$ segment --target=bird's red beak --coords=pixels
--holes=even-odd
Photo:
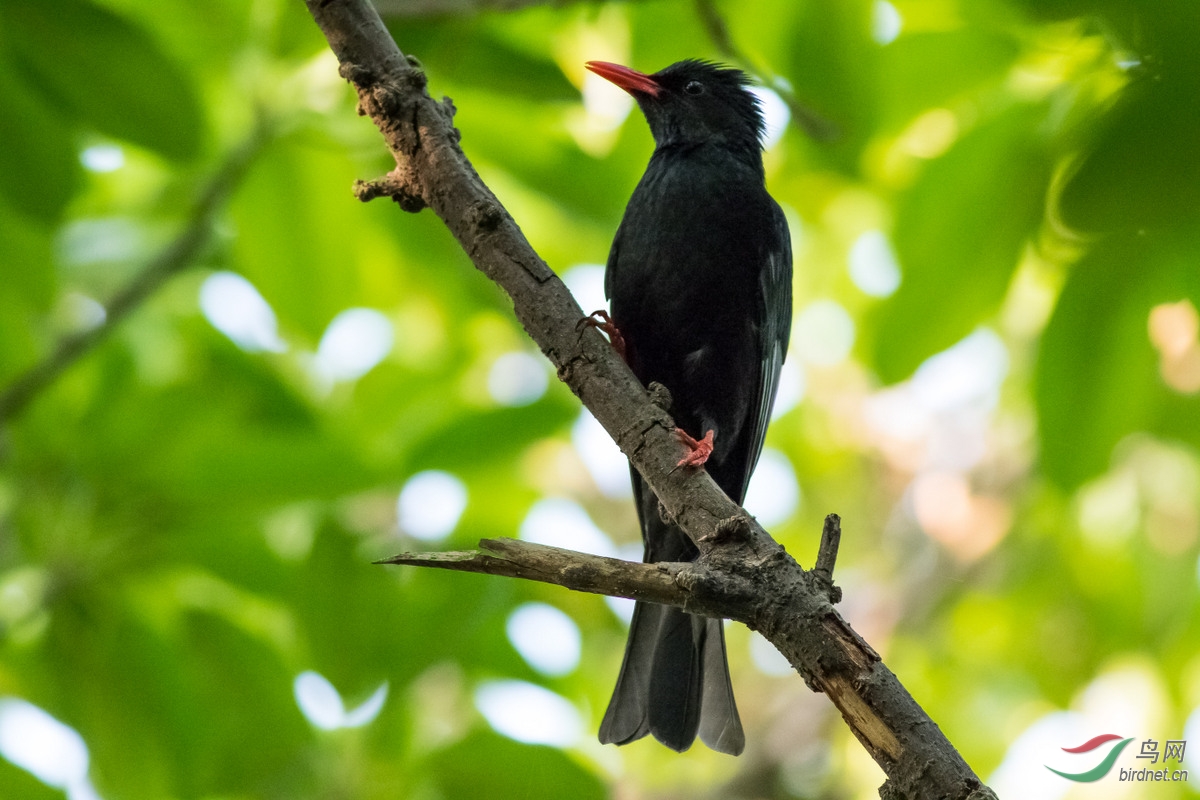
[[[587,69],[607,80],[631,94],[640,93],[655,97],[660,93],[661,87],[652,77],[627,67],[613,63],[600,61],[589,61],[584,65]]]

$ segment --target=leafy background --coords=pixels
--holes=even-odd
[[[389,160],[299,1],[153,3],[142,0],[0,0],[0,388],[49,357],[60,338],[100,326],[110,334],[0,427],[0,796],[22,798],[873,797],[882,777],[830,709],[744,628],[729,626],[730,656],[750,747],[740,760],[697,749],[677,756],[650,742],[604,749],[593,740],[624,646],[621,611],[599,599],[517,582],[371,566],[370,561],[403,549],[466,549],[482,536],[551,536],[582,549],[627,548],[638,540],[619,470],[508,314],[504,297],[476,273],[434,217],[352,200],[351,181],[383,174]],[[651,71],[686,56],[742,60],[790,106],[792,121],[766,154],[770,189],[788,211],[796,247],[796,322],[787,383],[754,509],[801,562],[811,562],[824,513],[843,514],[843,611],[1001,796],[1189,796],[1190,785],[1068,784],[1043,768],[1086,769],[1059,751],[1098,734],[1200,743],[1197,589],[1200,246],[1200,7],[1185,0],[786,0],[545,4],[383,1],[400,48],[423,60],[434,92],[454,97],[465,149],[550,264],[587,292],[652,142],[617,92],[585,82],[584,60],[615,60]],[[204,245],[118,325],[104,307],[190,225]],[[235,179],[210,223],[193,209],[213,175]],[[244,175],[227,166],[236,152],[250,152]],[[1134,746],[1118,764],[1141,768]]]

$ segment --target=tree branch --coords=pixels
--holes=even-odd
[[[572,590],[626,598],[695,609],[689,602],[690,594],[680,576],[696,569],[695,563],[664,562],[652,563],[632,562],[513,539],[485,539],[479,542],[484,551],[399,554],[374,563],[419,566],[532,580],[561,586]],[[718,612],[709,616],[724,616]]]
[[[557,369],[559,376],[585,404],[655,491],[666,513],[696,542],[701,554],[696,563],[665,572],[690,593],[683,604],[691,610],[741,621],[771,641],[814,689],[827,693],[855,734],[889,777],[881,792],[885,797],[974,798],[994,797],[870,647],[830,605],[828,587],[798,565],[750,516],[722,493],[705,472],[674,468],[681,452],[670,420],[595,329],[575,330],[583,313],[563,284],[525,240],[515,222],[480,179],[459,146],[450,100],[434,101],[426,91],[426,75],[399,51],[368,0],[305,0],[340,62],[340,71],[358,90],[360,114],[369,115],[382,133],[398,165],[383,180],[371,182],[365,195],[394,197],[407,210],[429,207],[441,218],[476,266],[511,297],[517,318]],[[519,564],[526,577],[548,575],[547,568],[523,560],[529,551],[510,548],[494,556],[404,556],[398,563],[430,562],[443,567],[497,566],[492,557]],[[567,573],[586,574],[591,562],[572,557]],[[649,570],[635,567],[625,575],[645,577]],[[605,594],[622,594],[614,584],[603,589]]]
[[[214,218],[233,189],[239,182],[267,137],[261,124],[249,138],[230,152],[199,194],[185,226],[176,237],[145,266],[129,283],[118,291],[106,305],[104,322],[96,327],[63,337],[47,357],[18,376],[0,391],[0,423],[19,415],[37,395],[47,388],[65,371],[102,341],[132,312],[136,309],[170,278],[190,265],[203,250],[211,236]]]
[[[822,585],[826,587],[831,602],[835,604],[841,601],[841,590],[833,584],[833,573],[840,545],[841,533],[841,522],[838,514],[829,514],[825,518],[816,562],[812,571],[814,578],[820,581]]]

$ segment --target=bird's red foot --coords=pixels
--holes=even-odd
[[[606,310],[600,309],[578,321],[577,328],[590,327],[596,328],[608,335],[612,347],[622,359],[627,361],[626,354],[626,341],[609,314]]]
[[[698,467],[704,465],[713,451],[714,441],[714,430],[709,430],[702,439],[696,440],[679,427],[674,430],[676,436],[683,445],[690,451],[678,462],[677,467],[687,466],[692,467]]]

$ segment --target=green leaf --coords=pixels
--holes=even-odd
[[[23,798],[23,800],[60,800],[63,796],[62,791],[44,784],[30,773],[13,765],[6,760],[0,759],[0,795],[13,798]]]
[[[270,778],[286,770],[290,755],[311,736],[291,699],[291,673],[274,652],[204,608],[213,599],[202,592],[160,597],[156,609],[139,596],[136,609],[103,587],[91,583],[64,596],[55,610],[48,664],[62,679],[51,707],[76,726],[87,742],[94,760],[92,777],[103,796],[202,796]],[[163,614],[167,624],[151,628],[143,619],[146,614]],[[245,735],[255,730],[271,731],[247,748]]]
[[[1034,138],[1033,129],[1038,117],[1035,108],[1019,107],[967,134],[950,151],[930,165],[909,192],[898,203],[895,243],[902,272],[902,286],[878,313],[873,365],[886,383],[906,378],[924,359],[960,340],[995,310],[1004,297],[1024,245],[1043,216],[1043,201],[1052,163]]]
[[[7,42],[20,69],[43,94],[48,103],[61,109],[66,115],[105,134],[141,145],[172,159],[189,160],[198,154],[203,143],[204,118],[197,91],[183,71],[145,31],[106,9],[85,0],[9,0],[0,7],[0,17],[7,28]]]
[[[7,203],[0,202],[0,271],[5,276],[0,282],[0,381],[29,366],[39,345],[40,324],[53,302],[57,285],[49,231],[28,221],[10,210]],[[0,73],[0,84],[5,79]]]
[[[1165,386],[1159,372],[1159,359],[1147,333],[1149,312],[1155,305],[1190,297],[1195,304],[1200,298],[1194,267],[1200,248],[1195,242],[1164,241],[1136,236],[1108,238],[1073,269],[1042,339],[1036,371],[1035,396],[1038,412],[1042,469],[1053,481],[1071,489],[1108,468],[1113,447],[1127,435],[1141,430],[1200,443],[1200,400],[1179,394]]]
[[[529,48],[513,36],[504,37],[493,34],[485,20],[478,17],[463,16],[436,24],[404,19],[392,32],[403,51],[418,58],[433,80],[435,92],[442,81],[457,83],[504,96],[562,102],[579,100],[579,93],[544,48]]]
[[[245,275],[272,305],[285,329],[300,328],[314,347],[336,313],[363,303],[359,274],[369,267],[371,240],[363,236],[358,247],[344,234],[361,226],[371,213],[350,192],[357,170],[344,155],[321,142],[301,141],[296,137],[275,142],[260,156],[230,205],[239,234],[233,246],[239,272]],[[396,211],[381,203],[393,216],[397,221]]]
[[[0,118],[0,194],[10,207],[44,223],[54,223],[60,218],[66,205],[79,189],[81,166],[69,131],[13,73],[10,62],[0,52],[0,106],[4,111]],[[21,257],[15,264],[25,270],[31,266]],[[8,269],[14,263],[6,259],[2,262]]]
[[[57,283],[50,231],[39,226],[31,224],[12,212],[5,204],[0,204],[0,262],[4,267],[5,280],[0,283],[0,295],[16,297],[40,311],[47,311],[55,299]]]
[[[1200,106],[1195,102],[1200,81],[1194,79],[1183,81],[1170,74],[1162,80],[1143,80],[1127,88],[1101,127],[1090,150],[1083,157],[1061,191],[1058,208],[1065,223],[1081,231],[1132,231],[1195,223],[1200,211]]]
[[[608,793],[596,775],[586,771],[561,751],[545,747],[523,745],[490,733],[480,733],[436,755],[429,761],[446,800],[467,800],[479,797],[481,787],[487,787],[486,796],[491,800],[519,800],[532,797],[558,797],[585,800],[606,797]]]
[[[1019,53],[1016,42],[1009,37],[981,28],[963,28],[948,32],[916,33],[902,36],[882,50],[880,57],[880,79],[883,85],[882,100],[885,126],[898,128],[906,124],[923,111],[942,105],[971,90],[1001,80]]]
[[[785,75],[794,86],[796,98],[840,131],[829,146],[813,152],[830,159],[844,172],[857,172],[861,152],[877,122],[880,86],[879,82],[880,50],[870,38],[871,4],[862,2],[794,4],[797,10],[789,56],[791,60],[785,67]]]
[[[476,412],[464,410],[447,425],[412,445],[411,463],[422,469],[431,468],[458,470],[478,469],[482,465],[511,463],[532,442],[561,430],[578,414],[578,406],[570,403],[561,403],[548,399],[523,408],[507,408]]]

